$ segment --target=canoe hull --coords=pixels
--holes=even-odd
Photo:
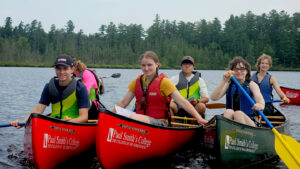
[[[300,104],[300,89],[294,89],[280,86],[281,90],[284,92],[287,97],[288,98],[290,99],[290,103],[288,104]]]
[[[97,124],[82,124],[67,122],[52,118],[42,115],[33,113],[28,121],[26,125],[25,131],[24,142],[24,149],[25,153],[30,161],[34,164],[35,168],[46,169],[53,168],[74,157],[94,147],[95,147],[96,134]]]
[[[200,128],[178,128],[160,127],[139,122],[116,114],[108,111],[104,113],[99,113],[98,126],[96,141],[96,147],[98,160],[104,168],[109,169],[119,168],[131,164],[138,162],[155,158],[160,158],[172,153],[184,145],[191,140],[198,130]]]
[[[216,160],[227,168],[231,168],[240,167],[251,165],[273,158],[277,156],[274,146],[275,138],[273,133],[270,128],[261,127],[263,128],[252,127],[238,123],[228,119],[227,119],[222,116],[218,115],[214,117],[216,121],[216,126],[212,128],[208,128],[204,129],[204,144],[206,151],[213,155]],[[276,128],[280,133],[289,134],[289,125],[287,120],[284,123]]]

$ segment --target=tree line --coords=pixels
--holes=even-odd
[[[126,68],[137,67],[139,55],[148,50],[154,50],[159,56],[163,68],[178,68],[182,57],[186,55],[194,56],[196,63],[196,69],[224,69],[230,60],[235,56],[242,56],[254,67],[257,58],[263,53],[271,55],[273,59],[273,68],[279,70],[299,70],[300,66],[300,13],[294,13],[291,17],[284,11],[278,12],[272,9],[268,14],[256,15],[250,11],[239,16],[232,15],[222,25],[218,17],[211,21],[207,21],[204,19],[195,22],[171,21],[163,19],[157,14],[152,24],[148,29],[144,29],[141,24],[122,24],[117,25],[111,22],[107,25],[101,25],[98,32],[87,35],[81,30],[76,33],[74,32],[75,26],[71,20],[67,22],[65,28],[58,28],[53,24],[48,32],[45,32],[40,21],[34,20],[29,24],[25,24],[21,21],[17,26],[12,27],[12,17],[6,17],[4,25],[0,27],[0,65],[5,66],[51,66],[56,57],[60,54],[65,53],[76,57],[92,67],[122,67]]]

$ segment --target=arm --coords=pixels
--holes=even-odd
[[[229,86],[230,82],[230,73],[232,73],[231,71],[227,71],[225,72],[224,72],[222,81],[218,84],[218,85],[213,91],[211,95],[211,99],[214,101],[216,101],[223,97],[225,94]]]
[[[178,91],[179,90],[176,90],[171,93],[171,96],[176,102],[177,103],[182,107],[190,114],[195,118],[196,118],[198,123],[202,125],[206,124],[207,122],[207,120],[203,119],[196,110],[189,102],[190,101],[188,101],[182,97]]]
[[[254,110],[264,110],[265,104],[264,98],[263,97],[260,91],[259,87],[255,82],[251,81],[249,86],[251,91],[252,92],[254,96],[255,102],[254,106],[251,108]]]
[[[287,103],[291,102],[290,101],[282,91],[280,88],[280,87],[276,79],[272,76],[271,75],[270,82],[270,83],[273,87],[281,99],[282,100]]]
[[[79,111],[79,117],[72,119],[71,118],[66,120],[66,121],[78,123],[86,123],[88,120],[88,112],[89,108],[80,108]]]
[[[209,96],[208,91],[206,85],[206,84],[202,78],[199,78],[200,95],[200,99],[197,100],[198,103],[207,103],[209,100]]]
[[[29,113],[23,121],[15,120],[16,121],[12,121],[11,120],[10,125],[14,126],[19,129],[20,128],[22,127],[17,125],[19,124],[17,123],[26,123],[28,119],[32,113],[38,113],[42,114],[46,108],[46,105],[42,104],[38,103],[40,104],[37,104],[33,110]]]
[[[121,108],[126,108],[132,100],[134,97],[135,96],[134,93],[129,90],[128,91],[124,97],[117,105],[118,106],[123,107]],[[116,112],[115,108],[114,107],[113,112]]]

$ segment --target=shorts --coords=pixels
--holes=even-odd
[[[150,122],[150,124],[158,126],[167,127],[168,125],[166,121],[165,120],[157,119],[150,117],[149,116]]]

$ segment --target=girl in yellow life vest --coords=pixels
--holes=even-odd
[[[68,55],[60,55],[56,60],[54,64],[54,69],[57,77],[52,78],[49,83],[46,84],[44,88],[39,102],[23,121],[16,120],[9,123],[17,128],[21,128],[21,126],[18,126],[18,123],[27,121],[31,113],[43,113],[47,106],[51,103],[52,105],[52,112],[50,116],[58,118],[67,121],[81,123],[87,122],[88,116],[88,111],[90,104],[88,95],[86,87],[79,81],[75,80],[71,75],[74,70],[73,63],[73,59]]]
[[[167,126],[165,120],[161,120],[162,117],[166,119],[166,115],[165,110],[168,110],[168,106],[165,104],[160,104],[168,102],[168,99],[172,97],[176,101],[189,113],[196,118],[198,123],[203,125],[208,122],[200,116],[194,108],[187,100],[182,97],[176,88],[168,78],[164,75],[158,73],[158,69],[160,65],[157,55],[152,51],[147,51],[140,56],[140,61],[141,67],[143,74],[134,79],[129,85],[129,89],[127,93],[121,101],[116,105],[124,108],[128,106],[132,99],[135,97],[137,101],[136,104],[137,114],[133,113],[129,115],[129,117],[146,123],[163,126]]]

